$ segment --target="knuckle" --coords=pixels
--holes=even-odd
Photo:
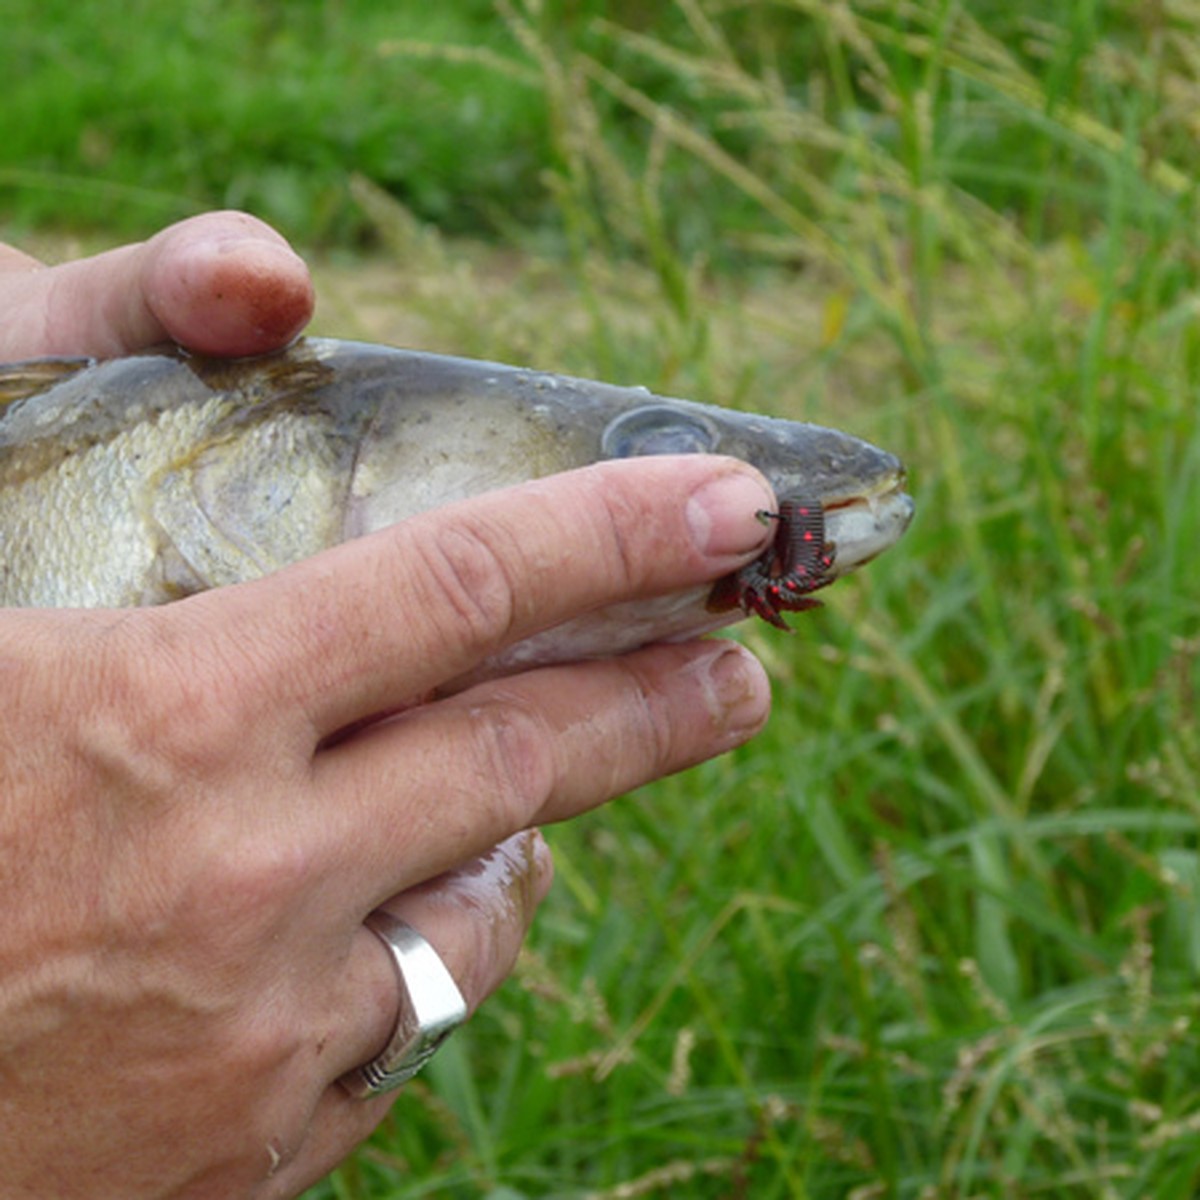
[[[471,704],[468,714],[473,732],[473,749],[475,786],[493,797],[505,826],[513,830],[520,830],[533,823],[553,796],[559,781],[556,742],[544,718],[536,708],[517,695],[500,693]]]
[[[112,964],[131,963],[151,964],[163,982],[205,1007],[235,999],[257,973],[269,970],[274,949],[285,944],[301,889],[311,882],[309,858],[293,844],[243,844],[222,830],[206,831],[169,820],[150,833],[111,839],[106,876],[91,891],[85,934],[89,944],[104,946],[104,961]]]
[[[190,890],[196,896],[202,920],[222,930],[222,938],[236,943],[239,930],[246,933],[252,941],[261,936],[262,924],[269,924],[292,909],[294,899],[313,888],[317,880],[319,867],[313,856],[300,841],[285,834],[274,836],[265,834],[241,839],[220,834],[204,857],[204,865]]]
[[[173,944],[186,943],[190,961],[202,965],[204,974],[215,986],[221,979],[236,978],[255,962],[263,946],[282,943],[299,898],[317,886],[319,866],[298,839],[282,835],[241,836],[225,823],[212,822],[202,829],[194,821],[188,837],[176,827],[142,843],[156,860],[153,870],[142,874],[144,879],[154,880],[120,916],[120,923],[142,939],[160,937]]]
[[[672,706],[665,702],[662,688],[655,684],[652,677],[630,663],[623,663],[622,668],[626,673],[626,702],[624,706],[626,727],[634,745],[634,751],[645,764],[650,775],[656,776],[676,763],[679,738]]]
[[[640,586],[647,574],[647,564],[641,549],[650,531],[650,521],[641,503],[623,489],[609,488],[601,491],[603,503],[597,510],[604,518],[602,527],[603,541],[607,546],[607,559],[618,578],[631,586]]]
[[[169,794],[230,765],[231,750],[246,747],[248,726],[227,684],[231,674],[193,649],[167,645],[154,637],[134,645],[106,646],[98,658],[88,695],[82,696],[75,725],[82,754],[104,776],[125,782],[116,794],[169,798]]]
[[[588,486],[581,503],[569,511],[569,533],[562,536],[564,553],[574,552],[573,567],[587,562],[591,575],[602,581],[604,589],[614,597],[638,592],[646,586],[654,570],[654,564],[666,552],[669,543],[659,530],[661,515],[648,504],[645,493],[630,488],[622,477],[603,471],[607,463],[585,469]]]
[[[435,614],[443,613],[476,642],[489,643],[502,640],[514,623],[517,604],[517,587],[509,575],[505,556],[495,549],[496,530],[482,531],[460,521],[439,531],[437,538],[423,539],[412,548],[418,557],[418,568],[413,574],[420,584],[424,597],[422,608]]]

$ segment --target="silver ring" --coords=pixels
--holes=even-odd
[[[364,925],[379,937],[388,950],[396,972],[400,996],[397,1023],[385,1049],[376,1058],[342,1077],[341,1085],[355,1097],[366,1098],[395,1089],[414,1076],[427,1063],[447,1037],[467,1018],[466,1001],[446,966],[429,942],[404,921],[380,909],[367,916]]]

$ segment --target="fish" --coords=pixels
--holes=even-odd
[[[763,557],[711,587],[610,607],[527,639],[491,666],[494,672],[540,663],[621,653],[652,641],[700,636],[751,613],[786,629],[781,613],[813,606],[813,593],[877,557],[901,537],[914,515],[903,466],[897,457],[845,432],[532,369],[358,342],[309,337],[275,354],[236,360],[199,357],[171,345],[112,360],[50,359],[0,366],[0,606],[125,607],[170,603],[197,592],[258,578],[325,549],[456,500],[607,459],[666,454],[721,453],[750,462],[768,478],[780,500],[778,511],[758,515],[776,530]]]

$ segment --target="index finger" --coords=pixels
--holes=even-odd
[[[500,649],[580,614],[615,603],[696,587],[734,570],[761,549],[768,534],[755,514],[774,502],[764,477],[742,462],[717,456],[695,455],[609,462],[458,502],[336,548],[260,581],[203,594],[161,612],[202,620],[215,661],[242,660],[250,676],[245,702],[297,710],[318,740],[359,721],[393,710],[471,670]]]

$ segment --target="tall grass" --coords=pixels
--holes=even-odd
[[[540,105],[533,90],[501,72],[473,70],[473,63],[504,35],[488,0],[462,0],[452,5],[392,4],[369,0],[196,0],[184,9],[145,0],[2,0],[0,64],[6,91],[0,114],[0,221],[21,229],[53,223],[141,235],[149,227],[216,206],[250,208],[307,243],[355,243],[367,230],[345,187],[348,170],[364,171],[446,229],[486,227],[490,209],[528,220],[544,209],[531,185],[541,159]],[[438,44],[472,43],[475,59],[464,65],[448,57],[415,65],[397,60],[391,43],[417,35]]]
[[[1195,191],[1200,7],[1063,4],[1050,14],[950,3],[676,3],[669,31],[603,20],[566,42],[534,0],[500,0],[521,69],[536,72],[554,152],[550,179],[569,249],[572,320],[555,323],[527,275],[532,329],[508,312],[484,332],[467,263],[459,345],[844,424],[898,451],[910,462],[919,518],[903,544],[800,621],[795,638],[746,630],[777,680],[774,721],[754,746],[553,833],[561,877],[516,980],[439,1061],[373,1145],[319,1195],[499,1197],[1190,1197],[1200,1192],[1200,856],[1197,852],[1200,482]],[[408,248],[415,228],[375,195],[377,220]],[[806,75],[791,74],[784,36],[806,47]]]

